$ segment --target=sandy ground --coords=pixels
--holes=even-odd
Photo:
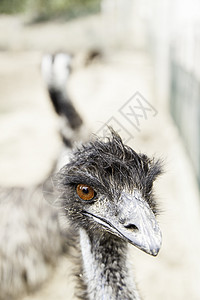
[[[127,137],[127,132],[132,134],[128,142],[136,150],[165,159],[165,172],[156,185],[157,196],[162,212],[158,219],[163,235],[163,245],[158,258],[153,258],[131,247],[130,252],[130,260],[134,266],[134,270],[141,293],[146,300],[184,300],[188,299],[195,300],[200,299],[200,264],[199,260],[200,246],[200,213],[198,189],[191,165],[178,133],[169,115],[155,98],[155,83],[153,75],[153,65],[148,55],[144,52],[125,49],[107,49],[106,54],[102,60],[98,61],[87,67],[76,67],[69,84],[70,93],[78,109],[93,132],[97,132],[106,121],[113,118],[123,125],[122,136]],[[48,173],[53,160],[59,152],[60,144],[57,134],[57,119],[51,108],[41,77],[39,68],[42,55],[45,51],[65,50],[84,51],[87,47],[96,46],[102,41],[101,22],[98,17],[92,17],[67,23],[49,23],[32,27],[24,26],[20,18],[1,17],[0,22],[0,91],[1,98],[0,105],[0,183],[6,185],[29,185],[41,181]],[[57,268],[50,275],[49,281],[33,294],[25,296],[23,300],[68,300],[73,299],[74,288],[71,275],[72,263],[68,257],[60,258]],[[119,110],[133,94],[139,91],[158,112],[154,117],[151,111],[146,118],[141,119],[140,132],[126,119],[120,114]]]

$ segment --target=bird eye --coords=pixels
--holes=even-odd
[[[92,187],[89,186],[84,184],[78,184],[76,188],[77,195],[83,200],[88,201],[93,199],[95,195],[95,192]]]

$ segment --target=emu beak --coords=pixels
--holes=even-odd
[[[123,191],[121,195],[120,201],[117,201],[117,206],[113,201],[112,205],[109,201],[109,207],[101,209],[95,210],[91,209],[83,213],[92,219],[110,232],[135,246],[141,250],[151,255],[156,256],[160,249],[162,241],[162,235],[154,214],[151,209],[148,203],[144,200],[139,192],[135,189],[134,194],[129,194]]]
[[[151,255],[156,256],[160,249],[162,241],[162,235],[154,214],[151,209],[147,202],[141,197],[140,193],[136,190],[133,195],[128,194],[123,192],[121,196],[121,200],[122,205],[120,214],[121,216],[121,221],[124,220],[116,228],[130,243],[134,245],[138,248]]]
[[[160,229],[156,220],[155,216],[147,202],[143,199],[138,191],[135,191],[133,195],[123,192],[121,197],[118,221],[117,224],[114,219],[112,226],[130,243],[134,245],[138,248],[151,255],[156,256],[160,249],[162,241],[162,237]]]

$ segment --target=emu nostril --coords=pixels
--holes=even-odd
[[[139,231],[138,227],[136,225],[132,224],[127,224],[129,225],[125,225],[124,227],[131,230],[135,232]]]

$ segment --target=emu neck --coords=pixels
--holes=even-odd
[[[140,299],[134,282],[129,272],[127,260],[127,244],[109,234],[99,235],[95,233],[95,237],[90,237],[88,233],[82,229],[80,231],[80,242],[82,257],[83,280],[87,288],[86,292],[89,300],[99,299],[100,300],[138,300]]]

